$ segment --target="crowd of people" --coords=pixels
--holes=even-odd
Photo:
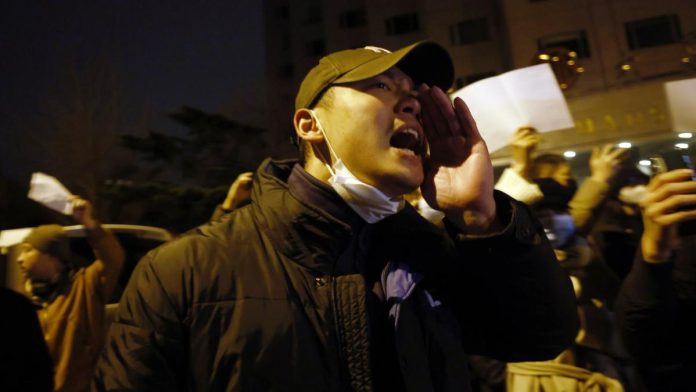
[[[563,155],[535,154],[541,137],[532,127],[519,128],[511,140],[512,164],[495,181],[489,152],[464,101],[446,96],[455,74],[447,50],[432,42],[420,42],[392,52],[376,47],[338,51],[323,58],[306,76],[297,93],[293,121],[300,160],[265,160],[255,173],[243,173],[230,187],[228,195],[209,222],[150,252],[139,262],[123,294],[114,322],[104,337],[104,305],[114,289],[125,255],[116,238],[94,218],[90,201],[73,199],[73,218],[85,228],[97,259],[87,267],[74,266],[63,229],[57,225],[38,226],[24,239],[18,261],[26,280],[27,300],[3,292],[2,303],[23,317],[22,344],[9,345],[2,363],[14,361],[16,370],[31,366],[35,378],[20,372],[2,382],[15,390],[102,391],[144,390],[491,391],[687,391],[696,353],[696,234],[683,229],[696,220],[696,182],[690,169],[672,170],[649,178],[633,168],[627,150],[608,145],[592,150],[589,176],[578,186]],[[16,334],[18,322],[1,322],[7,336]]]

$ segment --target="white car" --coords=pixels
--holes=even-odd
[[[117,287],[106,307],[106,318],[107,328],[113,318],[123,291],[133,270],[140,259],[150,250],[172,239],[171,234],[162,228],[133,225],[111,224],[101,224],[105,228],[111,230],[117,237],[125,251],[126,255],[124,266],[120,275]],[[22,276],[16,259],[19,253],[19,245],[34,227],[5,230],[0,231],[0,285],[14,290],[24,294],[24,280]],[[95,257],[87,240],[83,226],[77,225],[73,226],[65,226],[64,229],[70,239],[70,248],[76,259],[77,264],[85,266],[94,261]]]

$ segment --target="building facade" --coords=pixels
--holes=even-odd
[[[689,0],[587,0],[399,0],[265,0],[268,99],[270,138],[288,140],[291,133],[294,96],[302,77],[324,54],[340,49],[373,45],[394,49],[422,39],[434,40],[449,49],[455,64],[455,89],[493,75],[545,61],[551,63],[563,88],[576,124],[574,128],[545,135],[541,150],[587,149],[590,145],[627,138],[647,139],[664,136],[672,131],[662,85],[665,81],[696,77],[696,2]],[[276,153],[282,155],[295,154],[289,144],[279,143]],[[494,155],[498,162],[504,162],[508,153],[503,149]]]

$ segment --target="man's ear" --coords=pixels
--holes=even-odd
[[[305,140],[312,144],[320,142],[324,140],[324,137],[317,124],[317,121],[312,110],[304,108],[296,110],[294,117],[294,127],[299,139]]]

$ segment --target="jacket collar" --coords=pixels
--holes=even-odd
[[[349,245],[352,235],[360,230],[366,223],[328,186],[304,171],[300,164],[295,160],[276,161],[268,159],[259,167],[252,192],[252,207],[262,229],[271,239],[281,253],[304,266],[323,274],[333,274],[336,268],[335,263],[339,256]]]

